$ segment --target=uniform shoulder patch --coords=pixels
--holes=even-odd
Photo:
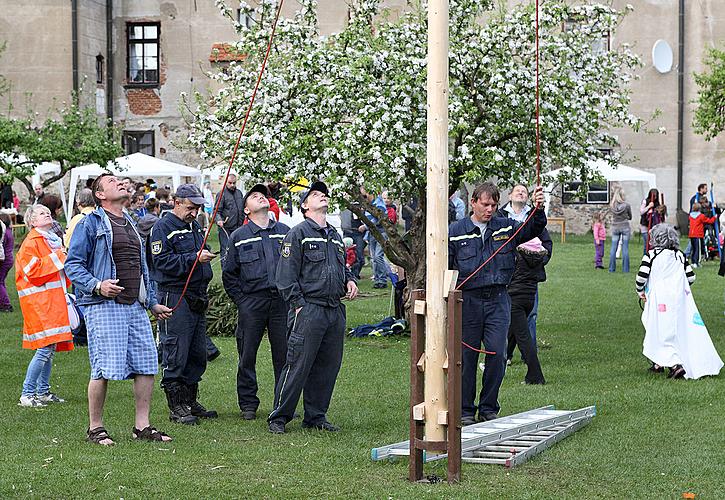
[[[282,246],[281,252],[281,256],[285,258],[289,257],[291,253],[291,243],[287,242],[284,242]]]
[[[159,240],[151,242],[151,251],[153,255],[157,255],[161,253],[162,247],[162,240]]]

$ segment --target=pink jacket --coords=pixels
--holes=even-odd
[[[601,222],[597,222],[592,226],[594,237],[595,243],[599,243],[606,240],[606,230],[604,226]]]

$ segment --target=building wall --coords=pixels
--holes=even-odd
[[[38,118],[42,122],[53,107],[62,105],[62,101],[70,99],[72,88],[71,16],[71,3],[54,0],[31,0],[21,2],[16,0],[0,0],[0,43],[6,43],[5,51],[0,54],[0,73],[10,81],[11,89],[7,94],[0,97],[0,109],[4,114],[12,106],[11,115],[16,117],[26,116],[29,108],[39,113]]]

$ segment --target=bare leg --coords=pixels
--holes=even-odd
[[[88,390],[89,416],[89,429],[95,429],[103,426],[103,412],[107,388],[107,379],[93,379],[89,381]],[[110,445],[115,443],[110,439],[104,439],[99,443],[103,445]]]
[[[134,380],[135,416],[135,428],[141,431],[150,425],[150,409],[154,384],[154,377],[149,375],[136,375]],[[164,441],[170,441],[172,438],[164,438]]]

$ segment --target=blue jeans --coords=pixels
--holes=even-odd
[[[372,267],[374,278],[374,284],[381,284],[385,285],[387,282],[387,271],[388,267],[385,261],[385,256],[383,247],[370,233],[368,241],[372,263]]]
[[[648,249],[648,242],[649,236],[648,231],[644,230],[641,234],[642,234],[643,244],[643,255],[647,253]]]
[[[49,381],[52,367],[52,362],[55,352],[56,344],[37,349],[29,364],[22,390],[22,396],[44,395],[50,392],[50,385]]]
[[[612,232],[612,242],[610,251],[609,268],[609,272],[616,272],[616,254],[620,238],[622,242],[622,270],[624,273],[628,273],[630,269],[628,242],[631,235],[631,230],[613,229]],[[646,247],[646,239],[645,241],[645,249]]]

